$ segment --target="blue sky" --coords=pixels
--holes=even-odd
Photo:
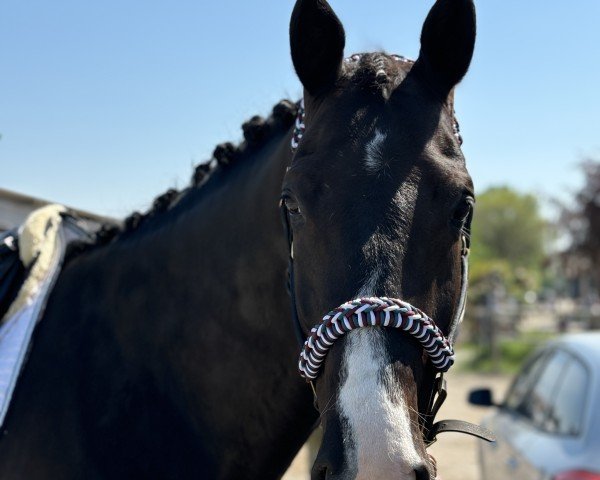
[[[118,217],[147,206],[154,196],[170,187],[186,186],[194,164],[208,159],[216,143],[241,140],[241,122],[255,114],[267,114],[274,103],[283,97],[298,98],[301,90],[290,63],[287,30],[293,0],[273,0],[201,2],[188,0],[169,2],[133,0],[86,2],[71,0],[4,0],[0,21],[0,187]],[[457,91],[457,110],[465,142],[464,149],[478,192],[493,184],[509,184],[544,198],[564,196],[582,181],[575,165],[585,156],[600,156],[600,2],[596,0],[478,0],[478,39],[472,69]],[[415,58],[421,25],[432,2],[419,0],[330,1],[347,29],[347,53],[381,49]]]

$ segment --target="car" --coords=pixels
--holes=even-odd
[[[496,411],[484,419],[482,425],[495,433],[497,441],[492,443],[480,442],[479,458],[482,480],[600,480],[600,331],[566,335],[551,341],[531,355],[516,376],[503,401],[496,404],[490,389],[473,390],[468,397],[471,404],[497,407]]]

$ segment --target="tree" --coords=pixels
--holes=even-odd
[[[584,175],[584,184],[581,190],[575,194],[573,207],[563,207],[562,222],[571,241],[570,249],[564,256],[568,263],[577,265],[578,274],[589,274],[595,282],[596,288],[600,287],[600,162],[589,159],[580,164]]]
[[[521,300],[525,292],[539,288],[542,277],[542,268],[545,255],[544,248],[546,236],[546,223],[540,214],[538,201],[533,195],[520,193],[506,186],[490,188],[478,196],[472,228],[471,282],[471,297],[476,303],[491,284],[501,283],[508,293]]]
[[[481,349],[475,358],[476,364],[486,359],[491,359],[493,371],[498,371],[500,364],[499,329],[515,329],[518,317],[518,304],[526,298],[526,292],[538,290],[541,284],[545,251],[546,223],[541,216],[537,199],[532,194],[522,194],[506,186],[490,188],[478,196],[472,226],[469,301],[468,315],[466,324],[472,339],[477,341]],[[507,308],[516,309],[507,315]]]

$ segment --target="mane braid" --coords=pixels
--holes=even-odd
[[[125,218],[121,227],[110,224],[103,224],[97,233],[95,241],[90,247],[104,245],[112,242],[126,234],[135,231],[143,224],[169,211],[172,206],[179,202],[191,192],[203,186],[216,170],[225,170],[244,158],[250,153],[259,149],[275,134],[288,129],[292,126],[295,120],[298,108],[295,102],[284,99],[276,104],[268,118],[254,116],[242,124],[244,140],[237,145],[228,142],[217,145],[213,152],[211,159],[196,166],[193,173],[189,187],[179,191],[171,189],[155,198],[150,209],[144,213],[136,211]],[[74,249],[79,252],[87,248]]]

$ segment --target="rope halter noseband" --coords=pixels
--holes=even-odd
[[[343,304],[326,315],[320,325],[311,329],[311,333],[306,340],[300,355],[299,368],[301,376],[309,381],[317,378],[319,371],[329,349],[336,340],[351,330],[371,326],[389,327],[399,329],[410,334],[419,341],[437,370],[445,372],[454,364],[454,351],[449,341],[441,332],[432,319],[418,309],[408,303],[398,299],[393,299],[386,297],[371,297],[357,299]]]

